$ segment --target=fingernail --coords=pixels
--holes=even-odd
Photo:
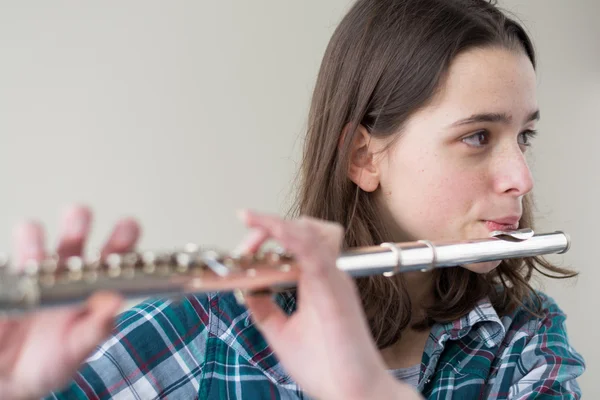
[[[62,230],[64,235],[69,238],[79,238],[84,235],[89,226],[89,215],[86,214],[85,210],[78,206],[72,206],[65,210],[65,214]]]
[[[19,226],[17,233],[17,239],[20,243],[20,250],[26,259],[34,258],[35,259],[42,255],[44,250],[44,245],[42,237],[35,231],[39,228],[31,224],[26,224],[24,223]]]
[[[237,216],[241,221],[245,222],[247,219],[248,215],[248,211],[245,209],[239,209],[237,210],[236,211]]]
[[[240,244],[234,249],[234,253],[240,254],[247,253],[249,245],[255,241],[257,236],[258,236],[262,233],[261,232],[255,229],[244,238]]]
[[[34,240],[30,242],[28,242],[25,246],[24,251],[26,258],[37,259],[38,257],[42,252],[42,244],[38,241],[40,240]]]
[[[115,236],[115,241],[119,243],[119,244],[126,245],[130,243],[130,242],[134,240],[135,232],[135,230],[132,226],[128,225],[120,225],[117,229]]]
[[[88,226],[88,220],[84,216],[78,215],[72,218],[66,223],[65,230],[65,234],[70,237],[81,237],[85,232]]]

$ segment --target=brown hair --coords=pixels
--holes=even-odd
[[[526,52],[535,69],[536,62],[534,48],[524,29],[514,20],[507,17],[491,1],[477,0],[358,0],[351,8],[335,31],[325,52],[312,98],[300,177],[299,194],[291,213],[338,222],[346,228],[344,248],[379,244],[389,239],[377,207],[374,194],[363,191],[347,177],[352,140],[359,125],[364,125],[373,136],[385,137],[397,134],[411,115],[432,99],[452,61],[460,53],[470,48],[497,46]],[[523,304],[527,295],[538,296],[528,282],[535,270],[547,276],[570,277],[576,273],[553,265],[539,256],[505,261],[490,274],[477,274],[463,268],[446,268],[433,271],[435,303],[425,310],[422,327],[438,322],[451,321],[467,313],[485,296],[490,296],[493,305],[501,315]],[[411,306],[401,274],[393,278],[374,276],[356,279],[372,334],[379,348],[385,348],[396,342],[411,320]],[[520,227],[533,227],[531,195],[524,198],[524,211]],[[536,306],[528,308],[534,314],[540,311]],[[345,126],[347,130],[341,144],[340,139]],[[493,290],[498,284],[503,290]]]

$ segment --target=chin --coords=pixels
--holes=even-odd
[[[492,271],[500,265],[501,261],[502,260],[498,260],[496,261],[492,261],[477,263],[468,264],[464,264],[463,267],[467,269],[476,273],[482,274],[491,272]]]

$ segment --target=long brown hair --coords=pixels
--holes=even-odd
[[[389,239],[375,201],[375,194],[363,191],[347,177],[352,140],[360,124],[376,137],[386,137],[401,132],[403,125],[415,111],[425,106],[438,89],[451,62],[460,53],[470,48],[495,46],[525,52],[535,68],[536,62],[534,47],[525,30],[514,20],[503,14],[493,2],[481,0],[358,0],[350,9],[336,29],[325,52],[312,98],[296,203],[291,214],[311,216],[340,223],[346,228],[345,247],[379,244]],[[435,322],[449,322],[467,313],[485,296],[490,296],[493,305],[501,315],[524,303],[524,298],[538,296],[528,282],[534,270],[548,276],[569,277],[577,275],[571,271],[553,265],[539,256],[505,261],[490,274],[477,274],[463,268],[438,269],[433,271],[435,303],[425,311],[421,326],[426,327]],[[411,305],[400,275],[392,279],[378,276],[356,279],[372,334],[379,348],[385,348],[396,342],[411,320]],[[524,197],[522,227],[533,227],[531,195]],[[540,313],[539,308],[526,306],[533,313]],[[342,131],[347,128],[341,144]],[[494,290],[498,285],[504,290]]]

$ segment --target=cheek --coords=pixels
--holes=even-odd
[[[386,186],[384,191],[389,208],[401,228],[411,235],[417,238],[439,239],[455,237],[474,217],[473,213],[477,200],[482,198],[484,185],[481,177],[463,169],[453,168],[451,164],[433,155],[429,158],[421,158],[410,163],[406,162],[397,166],[394,176]],[[411,169],[411,164],[418,167]]]

